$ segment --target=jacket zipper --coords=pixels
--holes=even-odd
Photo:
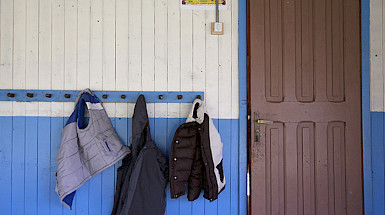
[[[110,150],[108,143],[106,141],[105,143],[109,151],[111,152],[111,148]]]

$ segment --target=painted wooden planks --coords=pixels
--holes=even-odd
[[[68,90],[69,89],[77,89],[77,74],[78,70],[77,63],[77,54],[78,36],[77,38],[78,32],[78,4],[77,0],[68,0],[70,1],[65,1],[64,6],[64,31],[64,76],[64,89]],[[64,116],[68,116],[72,113],[74,106],[70,103],[64,103]]]
[[[364,58],[370,61],[370,65],[366,68],[370,68],[370,81],[364,82],[369,76],[363,72],[363,88],[370,86],[370,116],[368,119],[367,111],[364,111],[363,117],[364,121],[364,155],[365,211],[368,214],[381,214],[385,213],[384,202],[385,202],[384,189],[384,146],[384,97],[384,55],[383,42],[385,29],[384,28],[384,19],[383,15],[385,11],[385,4],[381,1],[375,0],[373,1],[362,1],[362,15],[363,27],[367,31],[363,30],[363,36],[369,36],[369,41],[363,42],[363,47],[369,45],[369,56],[365,55],[363,49],[363,66],[364,64]],[[368,102],[363,96],[363,102]],[[365,94],[369,94],[367,90]],[[370,24],[368,23],[370,19]]]
[[[114,201],[115,187],[115,170],[114,166],[112,166],[105,170],[101,173],[102,182],[101,191],[102,202],[101,207],[101,214],[110,214],[113,208]],[[111,118],[111,123],[115,129],[116,126],[116,118]]]
[[[77,27],[76,31],[77,35],[77,45],[76,49],[77,49],[76,53],[77,57],[76,61],[77,69],[77,81],[76,79],[77,90],[81,90],[86,88],[90,86],[90,73],[91,75],[90,66],[90,59],[91,51],[90,53],[91,43],[90,44],[91,36],[91,21],[92,23],[91,14],[91,0],[83,0],[77,2]]]
[[[362,72],[362,113],[363,129],[362,133],[363,137],[363,162],[364,188],[364,204],[365,214],[373,214],[373,192],[372,169],[372,153],[371,130],[370,95],[370,1],[366,0],[362,0],[361,3],[361,50],[362,62],[361,66]]]
[[[26,89],[39,89],[39,64],[38,57],[39,43],[38,45],[39,39],[38,35],[39,29],[39,18],[38,14],[39,8],[38,0],[33,0],[31,1],[27,1],[27,6],[26,37],[26,80],[25,78],[26,83],[25,85]],[[25,116],[38,116],[38,102],[31,102],[26,104],[26,111]]]
[[[166,156],[169,157],[170,153],[171,144],[175,133],[179,125],[179,119],[167,119],[167,130],[164,131],[168,132],[166,134],[167,148]],[[168,184],[166,192],[167,205],[166,206],[166,214],[170,215],[173,214],[178,214],[181,212],[179,211],[180,205],[180,199],[171,199],[170,192],[170,185]]]
[[[0,10],[0,63],[1,67],[0,78],[0,86],[2,87],[13,88],[13,76],[12,78],[13,68],[13,25],[14,22],[13,17],[13,4],[12,0],[1,1]],[[12,102],[7,102],[2,104],[2,108],[0,108],[0,113],[3,115],[7,115],[12,116]]]
[[[147,91],[153,91],[155,86],[155,40],[155,0],[143,0],[142,3],[141,8],[142,36],[141,59],[143,59],[141,62],[142,77],[141,82],[142,90]],[[153,109],[153,103],[151,109]]]
[[[60,145],[60,138],[62,129],[68,118],[60,117],[0,117],[1,125],[5,125],[1,131],[4,140],[16,146],[12,148],[0,143],[2,157],[5,161],[3,167],[4,173],[0,179],[2,187],[6,195],[0,195],[2,201],[0,207],[7,211],[5,203],[10,203],[7,209],[16,211],[25,209],[25,214],[102,214],[109,213],[112,207],[115,188],[115,169],[120,166],[120,162],[87,182],[77,191],[74,201],[73,210],[69,210],[61,204],[55,191],[56,181],[56,155]],[[215,120],[222,138],[224,145],[223,153],[224,157],[223,164],[227,184],[225,190],[220,194],[216,204],[210,203],[201,196],[195,202],[188,202],[186,196],[171,200],[168,187],[166,191],[167,201],[167,214],[238,214],[238,177],[237,151],[238,145],[238,120]],[[151,126],[154,139],[161,150],[168,156],[172,139],[177,128],[185,119],[180,118],[151,119]],[[125,145],[131,143],[131,118],[111,118],[112,123],[118,135]],[[21,195],[25,196],[15,201],[11,201],[11,198],[15,198]],[[18,185],[23,181],[23,186]],[[25,132],[25,135],[19,134]]]
[[[90,29],[91,27],[90,38],[90,81],[89,79],[90,84],[90,88],[94,90],[102,90],[102,84],[103,78],[102,74],[103,64],[103,56],[102,52],[103,46],[102,41],[103,43],[103,33],[102,29],[103,23],[103,0],[97,0],[95,1],[91,1],[91,20]]]
[[[240,167],[239,160],[239,129],[238,131],[239,122],[235,120],[230,120],[231,122],[231,136],[230,157],[230,172],[226,174],[229,175],[226,177],[231,177],[230,186],[226,185],[228,187],[224,189],[230,189],[230,205],[231,209],[230,214],[242,214],[241,209],[239,203],[242,200],[237,197],[242,194],[240,194],[242,190],[240,188],[239,184],[239,179],[240,178],[235,176],[237,175],[239,176],[239,165]],[[237,195],[234,194],[239,194]]]
[[[50,196],[52,191],[50,184],[50,176],[51,172],[50,170],[51,164],[50,160],[51,154],[50,155],[51,146],[50,142],[51,142],[50,132],[46,132],[49,131],[51,126],[50,118],[46,117],[39,117],[38,120],[38,143],[37,160],[38,164],[37,173],[38,173],[37,178],[37,183],[38,193],[37,197],[38,203],[38,214],[50,214],[50,207],[48,206],[50,202]]]
[[[18,67],[24,67],[16,61],[10,64],[17,64],[14,71],[13,66],[4,68],[9,68],[16,80],[5,81],[13,77],[1,78],[2,82],[13,83],[19,83],[13,88],[44,89],[82,89],[86,87],[97,89],[107,88],[114,82],[119,83],[130,90],[139,87],[144,90],[155,90],[154,78],[158,77],[157,87],[168,86],[171,90],[186,89],[216,91],[210,84],[206,86],[206,61],[210,66],[212,58],[227,64],[220,67],[221,71],[229,71],[233,69],[231,84],[227,80],[222,88],[233,93],[235,98],[224,97],[223,103],[230,102],[234,113],[228,114],[229,110],[228,105],[223,105],[224,111],[220,114],[225,118],[236,118],[238,110],[237,79],[237,52],[231,51],[221,54],[209,56],[204,53],[212,53],[210,39],[212,35],[206,35],[206,22],[211,22],[204,11],[181,11],[176,3],[168,2],[162,5],[153,1],[144,1],[140,4],[123,2],[119,1],[115,4],[98,1],[92,1],[82,0],[78,1],[46,0],[39,3],[35,0],[26,2],[26,23],[19,16],[15,16],[14,11],[7,9],[14,5],[4,0],[2,8],[7,10],[3,13],[3,20],[8,20],[10,24],[3,24],[2,39],[8,44],[17,43],[13,48],[24,47],[17,52],[18,56],[25,56],[25,63],[26,71],[24,75],[32,84],[17,75]],[[237,28],[231,27],[237,24],[237,14],[234,7],[230,10],[222,11],[221,15],[226,21],[229,32],[220,39],[227,51],[230,45],[232,50],[237,47]],[[40,116],[61,116],[70,114],[73,104],[40,103]],[[155,62],[161,62],[165,56],[167,52],[167,65],[163,73],[155,75]],[[155,10],[155,4],[159,4],[163,11],[168,14],[166,19],[154,19],[160,9]],[[2,45],[3,61],[13,61],[12,55],[6,55],[7,51],[15,52]],[[16,104],[15,115],[24,115],[24,111],[16,108],[25,104]],[[117,109],[113,106],[106,109],[113,117]],[[33,112],[39,112],[38,108],[28,104],[31,116]],[[18,34],[7,34],[7,28],[12,31],[13,23]],[[9,111],[1,115],[12,115],[11,108],[3,108],[2,112]],[[173,83],[179,76],[181,81],[180,88]],[[172,108],[172,112],[179,116],[177,109]],[[1,107],[6,107],[7,102],[0,102]],[[185,112],[188,105],[179,106]],[[215,110],[212,115],[216,118],[219,113]],[[212,100],[207,106],[214,105],[216,101]],[[167,40],[166,44],[162,38],[162,33]],[[143,27],[141,31],[136,29],[139,25]],[[15,13],[21,13],[16,7]],[[150,112],[154,112],[150,104]],[[22,15],[24,9],[20,6]],[[120,47],[119,39],[123,41]],[[22,38],[27,41],[24,45]],[[22,28],[25,23],[27,29]],[[228,61],[230,56],[231,52],[231,62]],[[159,39],[154,34],[160,35]],[[207,13],[213,15],[212,11]],[[155,25],[156,21],[160,26]],[[232,4],[237,5],[237,1]],[[9,65],[5,62],[4,66]]]
[[[382,17],[383,11],[383,1],[377,0],[373,1],[370,1],[370,48],[371,82],[371,90],[370,88],[371,96],[371,111],[384,111],[384,90],[383,85],[384,81],[383,66],[383,37],[384,39],[383,30],[383,21]]]
[[[224,27],[226,34],[218,36],[218,104],[220,104],[218,107],[218,116],[213,115],[210,117],[219,118],[225,118],[232,115],[232,108],[233,96],[235,99],[238,95],[232,95],[232,87],[227,87],[232,85],[232,54],[233,56],[232,47],[232,43],[227,42],[232,40],[232,22],[231,24],[232,16],[232,11],[229,13],[220,13],[220,21],[224,23]],[[232,2],[234,1],[229,1],[227,4],[228,10],[232,10]]]
[[[128,5],[129,5],[128,1],[122,0],[116,0],[115,9],[116,20],[115,21],[115,43],[116,41],[115,50],[116,54],[115,55],[115,62],[116,90],[127,91],[129,88],[128,81],[129,73],[128,69],[129,49],[128,41],[129,42],[128,28],[125,26],[128,26]],[[128,105],[125,103],[121,104],[116,104],[116,117],[127,117],[128,112],[127,111]]]
[[[52,31],[51,35],[52,39],[56,43],[52,43],[52,68],[51,75],[52,73],[51,82],[52,82],[51,89],[55,90],[59,90],[64,89],[65,85],[65,70],[69,69],[74,66],[72,65],[65,66],[66,62],[66,56],[69,54],[65,54],[65,43],[67,39],[65,37],[65,13],[66,5],[64,0],[56,0],[52,2]],[[60,115],[58,114],[64,115],[64,103],[52,103],[51,106],[52,113],[51,111],[51,116]]]
[[[39,43],[38,41],[39,47],[38,53],[39,71],[38,75],[39,79],[39,89],[51,89],[52,85],[52,40],[52,1],[47,0],[39,1],[39,18],[38,16],[39,24]],[[50,116],[51,104],[39,102],[39,116]]]
[[[232,86],[236,87],[235,93],[239,91],[239,97],[233,98],[233,102],[236,98],[240,101],[237,102],[239,106],[233,109],[233,116],[237,115],[239,119],[238,132],[239,132],[238,145],[239,155],[247,155],[247,52],[244,50],[247,50],[247,13],[244,12],[247,11],[247,0],[239,0],[237,5],[237,3],[233,4],[238,6],[238,10],[234,13],[234,17],[238,17],[239,21],[237,39],[238,37],[238,52],[235,57],[233,55],[233,59],[238,59],[238,72],[233,73],[233,77],[237,77],[237,82]],[[238,193],[239,214],[247,214],[247,187],[246,180],[247,174],[247,156],[239,156],[238,159],[239,164],[238,175],[239,192]]]
[[[12,175],[12,139],[13,121],[12,117],[2,117],[0,120],[0,133],[3,138],[0,146],[1,152],[1,159],[0,166],[3,172],[0,178],[0,188],[3,192],[0,192],[1,208],[4,213],[11,214],[12,212],[12,183],[11,179]]]
[[[12,214],[25,214],[25,207],[19,207],[19,205],[24,205],[25,199],[25,194],[24,189],[25,183],[25,129],[26,127],[24,117],[13,117],[12,155],[12,196]],[[22,89],[25,88],[25,69],[26,33],[26,1],[22,0],[14,1],[13,9],[14,17],[13,30],[20,33],[14,35],[12,59],[13,75],[12,79],[13,83],[12,82],[13,87]],[[25,114],[25,104],[21,103],[13,102],[12,106],[13,115],[17,116]]]
[[[231,183],[233,178],[231,174],[231,162],[232,158],[231,154],[232,135],[231,130],[232,132],[232,125],[231,120],[219,120],[217,128],[220,134],[222,143],[223,143],[223,158],[227,158],[222,160],[223,170],[225,177],[226,182],[225,189],[219,194],[217,202],[218,205],[217,214],[231,214],[231,192],[233,191],[231,188]]]
[[[384,171],[385,171],[384,160],[385,155],[384,152],[384,113],[380,112],[373,112],[371,115],[372,139],[372,152],[373,184],[373,198],[374,202],[373,203],[373,214],[385,214],[385,208],[383,203],[385,202],[385,197],[384,193],[385,187],[384,180],[385,182]]]
[[[65,206],[62,206],[62,211],[63,215],[71,215],[75,214],[78,210],[78,202],[79,202],[78,200],[74,198],[74,200],[72,206],[72,207],[76,209],[72,210],[68,210]],[[63,117],[63,127],[64,127],[68,119],[68,117]],[[82,192],[82,189],[79,189],[79,192]],[[53,194],[51,195],[57,195],[56,192]],[[85,206],[87,205],[86,203]],[[88,181],[87,183],[89,183]]]
[[[13,76],[12,74],[13,87],[16,88],[24,89],[26,84],[25,77],[26,79],[26,55],[25,57],[26,49],[26,0],[14,0],[14,10],[13,12],[14,16],[13,31],[18,33],[13,34],[13,62],[12,60],[13,66]],[[25,115],[25,104],[13,102],[13,115]]]
[[[49,203],[50,207],[50,213],[52,214],[56,214],[60,215],[62,214],[65,207],[60,204],[57,203],[60,202],[59,198],[55,191],[56,183],[56,172],[57,168],[56,157],[60,147],[61,137],[61,132],[57,131],[61,131],[63,127],[64,121],[63,117],[53,117],[55,118],[50,118],[49,117],[51,126],[49,131],[50,137],[50,172],[49,176],[50,180],[50,199]]]
[[[103,69],[102,67],[103,76],[102,74],[103,79],[102,86],[103,90],[116,90],[116,76],[115,71],[116,73],[115,62],[116,62],[115,55],[116,54],[115,47],[115,43],[116,31],[115,27],[116,19],[116,10],[115,12],[116,7],[115,0],[105,1],[103,3],[103,31],[102,35],[103,41],[102,51],[103,55]],[[108,116],[115,117],[116,111],[114,102],[113,103],[105,104],[105,106]]]
[[[37,130],[38,124],[38,117],[26,117],[25,122],[26,120],[25,141],[25,182],[24,189],[29,192],[25,192],[25,204],[24,206],[25,210],[25,214],[37,214],[37,209],[38,203],[37,205],[38,199],[37,201],[38,191],[37,183],[38,177],[38,159],[37,161],[38,155],[38,134]]]
[[[219,127],[229,127],[226,123],[222,124],[221,119],[238,119],[238,16],[237,1],[231,1],[231,9],[221,12],[221,19],[225,20],[225,33],[224,37],[212,36],[207,32],[214,12],[194,11],[180,11],[176,2],[162,1],[167,4],[156,9],[159,2],[148,0],[133,3],[116,0],[111,4],[106,1],[98,1],[80,0],[76,1],[46,0],[19,1],[25,3],[25,13],[23,4],[5,0],[1,2],[0,51],[1,70],[0,75],[0,88],[7,89],[81,90],[87,87],[98,90],[120,90],[124,91],[133,89],[151,91],[159,88],[169,91],[207,91],[213,99],[207,100],[211,117],[218,118]],[[54,182],[53,172],[56,145],[51,145],[60,138],[56,131],[60,126],[60,121],[65,122],[73,107],[73,103],[17,103],[16,105],[25,106],[25,111],[9,102],[0,102],[0,115],[31,116],[26,118],[25,141],[32,145],[25,145],[25,160],[37,165],[43,158],[37,155],[47,153],[37,145],[51,143],[48,160],[50,168],[49,188],[53,188]],[[83,214],[102,213],[108,206],[99,206],[103,199],[92,196],[103,192],[91,188],[91,183],[87,182],[76,195],[73,212],[62,207],[62,213],[67,214],[72,213]],[[191,107],[191,103],[161,105],[156,108],[154,104],[148,104],[151,123],[155,127],[160,124],[154,117],[167,120],[167,127],[176,118],[184,118]],[[32,187],[44,169],[36,166],[36,169],[30,168],[26,169],[25,175],[36,175],[36,179],[26,180],[25,190],[32,189],[25,194],[26,203],[28,198],[31,205],[25,205],[26,213],[35,214],[46,209],[41,207],[43,196],[39,196],[40,206],[38,207],[38,193],[45,193],[44,187]],[[121,125],[123,130],[131,130],[130,119],[124,118],[132,116],[133,104],[117,104],[107,108],[111,116],[116,116],[116,126]],[[201,198],[192,203],[180,199],[180,208],[176,209],[181,214],[186,210],[194,214],[205,214],[204,207],[205,201]],[[61,214],[55,203],[56,193],[49,189],[49,212]],[[46,124],[51,132],[49,138],[38,135],[44,133]],[[233,204],[237,203],[239,198],[231,198],[231,209],[238,210]],[[234,179],[231,175],[231,190],[238,191],[233,185]],[[233,128],[238,131],[237,121],[233,120]],[[217,212],[229,207],[220,208],[221,203],[218,201]],[[158,12],[163,14],[159,20],[154,20]],[[103,178],[99,179],[97,187],[103,186]],[[230,147],[238,149],[238,141]],[[158,135],[157,130],[153,128],[154,136]],[[157,70],[154,65],[160,65],[161,69]],[[232,132],[231,137],[235,139],[236,133]],[[185,119],[178,119],[178,123],[182,123]],[[162,53],[168,53],[165,60]],[[49,123],[44,116],[50,116]],[[238,170],[231,168],[232,174]],[[37,124],[33,129],[28,126]],[[117,117],[123,117],[119,123]],[[5,76],[3,71],[10,71]],[[166,28],[158,27],[156,23]],[[23,38],[27,41],[23,45]],[[237,159],[235,154],[231,158]],[[238,163],[231,163],[233,167]],[[33,198],[36,193],[35,204]],[[211,50],[214,45],[217,49]],[[24,23],[23,13],[26,17]],[[31,150],[32,154],[26,154]]]
[[[90,58],[90,85],[91,89],[96,90],[103,90],[103,31],[104,19],[103,14],[104,0],[97,0],[95,1],[91,1],[91,23]],[[101,189],[102,183],[102,175],[98,173],[89,183],[89,214],[94,214],[96,215],[101,214],[102,206],[102,193]]]

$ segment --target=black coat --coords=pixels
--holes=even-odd
[[[143,95],[140,95],[136,103],[132,123],[132,137],[131,154],[127,155],[123,160],[122,166],[117,171],[117,179],[116,190],[112,215],[126,215],[130,214],[151,215],[164,214],[166,205],[165,190],[168,180],[168,167],[166,157],[155,144],[151,137],[150,129],[145,100]]]
[[[186,188],[188,188],[188,193],[187,197],[189,201],[193,201],[199,197],[202,187],[204,191],[203,197],[211,201],[217,200],[219,194],[225,187],[225,179],[222,164],[222,149],[223,145],[218,132],[215,127],[212,121],[209,117],[202,101],[198,99],[194,102],[193,108],[189,115],[187,121],[178,128],[174,136],[171,146],[169,163],[170,177],[170,190],[171,198],[178,198],[186,193]]]

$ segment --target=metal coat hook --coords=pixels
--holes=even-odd
[[[14,93],[7,93],[7,96],[12,98],[16,96],[15,95]]]

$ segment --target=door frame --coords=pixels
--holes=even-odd
[[[364,210],[365,214],[373,214],[373,192],[372,169],[372,153],[371,130],[371,122],[370,99],[370,21],[370,0],[361,0],[361,65],[362,97],[361,99],[362,103],[362,132],[363,144],[362,148],[363,152],[363,169],[364,203]]]
[[[239,95],[239,195],[238,199],[239,203],[239,214],[247,214],[247,197],[250,191],[248,187],[247,165],[248,165],[247,159],[248,149],[247,150],[248,138],[247,126],[248,120],[247,114],[248,108],[248,91],[247,87],[248,81],[247,74],[248,76],[247,63],[247,4],[248,0],[238,0],[238,24],[239,22],[238,31],[238,40],[239,42],[238,53]]]
[[[250,125],[248,118],[250,109],[249,82],[250,69],[248,62],[248,47],[249,43],[248,32],[249,28],[248,18],[249,12],[248,10],[249,0],[239,0],[239,28],[238,32],[239,42],[239,133],[239,165],[240,163],[239,176],[239,209],[240,214],[250,214],[249,201],[250,190],[249,165],[249,157],[251,136]],[[361,0],[361,81],[362,125],[362,136],[363,170],[364,214],[373,214],[373,192],[372,169],[371,117],[370,104],[370,0]]]

